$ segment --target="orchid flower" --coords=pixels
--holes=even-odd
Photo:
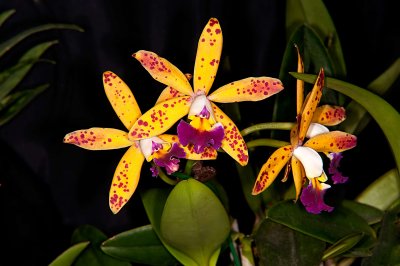
[[[330,186],[326,184],[327,176],[323,169],[323,162],[321,157],[318,152],[324,153],[333,157],[338,154],[356,146],[356,136],[340,131],[330,131],[323,125],[335,125],[341,122],[345,119],[345,111],[342,107],[326,105],[317,107],[321,98],[324,84],[324,71],[321,69],[312,90],[303,103],[303,99],[304,83],[298,80],[297,87],[297,122],[291,131],[291,144],[282,147],[276,150],[262,167],[255,183],[252,194],[256,195],[262,192],[271,185],[286,164],[286,171],[283,181],[285,181],[291,169],[293,176],[296,193],[295,198],[297,200],[301,192],[306,176],[310,183],[303,191],[301,197],[302,202],[308,212],[317,214],[323,211],[333,211],[332,207],[325,204],[323,200],[324,193]],[[303,72],[303,64],[299,55],[298,66],[298,72]]]
[[[126,204],[133,194],[137,187],[139,180],[142,166],[145,159],[149,162],[152,160],[157,167],[164,167],[167,173],[170,174],[178,170],[180,158],[199,160],[216,158],[216,152],[209,149],[202,153],[198,154],[191,150],[182,146],[175,135],[165,135],[154,136],[137,141],[128,139],[128,133],[122,130],[110,128],[100,128],[96,127],[94,128],[79,130],[69,133],[64,138],[64,142],[76,145],[82,148],[90,150],[105,150],[129,147],[119,163],[114,174],[109,194],[109,207],[115,215]],[[141,115],[139,107],[129,87],[114,73],[108,71],[103,74],[103,83],[106,94],[114,110],[128,131]],[[153,173],[157,174],[153,167]]]
[[[237,127],[227,115],[212,102],[224,103],[246,101],[259,101],[277,93],[283,89],[281,81],[277,79],[268,77],[248,78],[233,82],[221,87],[209,95],[208,94],[216,75],[220,60],[222,48],[222,33],[220,25],[217,19],[211,18],[205,27],[200,37],[195,61],[193,81],[193,89],[185,75],[175,66],[165,59],[152,52],[141,50],[132,55],[138,60],[154,79],[168,86],[162,93],[157,105],[144,114],[132,127],[129,133],[130,140],[138,140],[161,134],[170,128],[179,120],[188,114],[189,123],[181,120],[177,129],[180,142],[185,146],[191,146],[196,153],[202,153],[206,147],[211,147],[216,150],[221,148],[233,158],[242,165],[246,165],[248,161],[248,154],[247,147]]]

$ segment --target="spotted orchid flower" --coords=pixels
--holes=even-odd
[[[189,124],[181,119],[177,129],[179,139],[182,145],[192,147],[196,153],[202,153],[207,146],[216,150],[221,148],[233,158],[242,165],[246,165],[248,161],[248,154],[247,147],[238,129],[231,119],[220,109],[213,102],[224,103],[246,101],[259,101],[277,93],[283,89],[281,81],[277,79],[266,77],[248,78],[233,82],[218,89],[209,95],[209,91],[215,78],[220,61],[222,46],[222,33],[220,25],[217,19],[211,17],[200,36],[195,62],[193,80],[193,89],[185,75],[175,66],[165,59],[152,52],[141,50],[132,54],[152,76],[156,80],[168,86],[162,93],[157,104],[147,112],[134,124],[129,133],[129,139],[138,140],[161,134],[170,128],[179,120],[188,114]]]
[[[262,192],[271,185],[286,164],[286,171],[283,181],[287,180],[287,176],[291,169],[293,176],[296,193],[295,197],[296,201],[303,190],[300,198],[307,211],[311,213],[317,214],[323,211],[333,211],[332,207],[325,204],[323,198],[325,192],[330,186],[326,184],[327,176],[323,169],[323,162],[319,152],[324,153],[328,155],[337,154],[356,146],[356,136],[340,131],[330,131],[323,125],[335,125],[341,122],[345,119],[345,110],[341,107],[325,105],[317,107],[321,98],[324,84],[324,71],[321,69],[312,90],[303,103],[304,82],[298,81],[297,86],[297,122],[291,130],[291,144],[282,147],[276,150],[262,167],[257,178],[253,189],[252,194],[256,195]],[[299,55],[298,72],[303,72],[303,65]],[[303,189],[306,176],[309,181],[309,185]]]
[[[211,159],[216,159],[216,151],[206,150],[203,154],[198,154],[180,144],[176,135],[169,135],[165,134],[142,139],[138,141],[128,139],[128,133],[122,130],[110,128],[94,128],[79,130],[67,134],[64,138],[65,143],[73,144],[85,149],[92,150],[105,150],[129,147],[121,159],[114,174],[109,194],[109,204],[110,208],[114,214],[118,213],[131,197],[136,189],[139,181],[142,166],[145,159],[149,162],[153,161],[156,167],[163,167],[169,175],[179,169],[179,159],[184,158],[196,160]],[[103,83],[106,94],[113,108],[124,125],[129,130],[142,114],[139,107],[129,87],[114,73],[108,71],[103,74]],[[152,173],[157,174],[154,168]]]

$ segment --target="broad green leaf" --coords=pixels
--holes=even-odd
[[[67,266],[72,265],[75,260],[88,245],[90,243],[89,241],[85,241],[85,242],[78,243],[72,246],[66,250],[48,265],[50,266]]]
[[[331,246],[326,250],[325,251],[323,256],[323,260],[325,260],[336,257],[344,253],[354,247],[363,237],[363,233],[354,233],[347,236],[346,236],[339,240]]]
[[[346,67],[341,47],[340,41],[333,22],[322,0],[286,0],[286,29],[288,38],[293,33],[298,26],[306,24],[317,32],[320,39],[324,40],[329,53],[330,54],[334,64],[334,69],[335,76],[343,77],[346,76]]]
[[[22,80],[33,66],[35,62],[37,62],[40,57],[46,50],[57,42],[55,41],[51,41],[42,43],[35,46],[29,50],[21,57],[16,65],[6,70],[0,74],[0,100],[10,93]]]
[[[398,236],[399,232],[398,225],[399,220],[396,214],[397,213],[389,212],[385,214],[383,219],[382,226],[379,231],[378,243],[373,252],[372,256],[363,259],[362,264],[364,266],[387,265],[400,265],[400,240]]]
[[[8,51],[17,44],[26,38],[32,35],[33,34],[48,30],[67,29],[72,30],[76,30],[82,32],[83,32],[83,29],[75,25],[67,24],[44,24],[46,25],[42,25],[34,27],[19,33],[13,37],[2,43],[0,43],[0,57],[1,57]]]
[[[72,244],[74,244],[86,241],[90,241],[90,243],[86,249],[77,257],[74,263],[74,266],[96,266],[100,265],[105,266],[128,266],[132,264],[119,260],[108,255],[102,252],[100,248],[101,245],[108,237],[95,227],[88,225],[83,225],[75,230],[72,236]]]
[[[256,179],[255,174],[251,166],[251,165],[242,166],[238,164],[236,164],[236,166],[239,176],[244,197],[245,197],[246,201],[250,208],[256,216],[260,216],[262,209],[262,200],[261,195],[253,196],[251,193],[253,187]]]
[[[396,169],[392,169],[377,179],[366,188],[361,194],[357,196],[356,201],[365,204],[369,205],[381,210],[387,210],[396,200],[400,198],[400,178],[399,173]]]
[[[126,260],[134,263],[138,263],[150,265],[177,265],[178,263],[172,255],[167,250],[157,236],[151,225],[148,225],[123,232],[110,238],[104,242],[101,246],[102,251],[107,254],[122,260]]]
[[[49,85],[45,84],[33,89],[25,90],[17,92],[4,98],[0,103],[0,126],[4,125],[14,117],[28,104],[37,96],[43,92]]]
[[[171,190],[163,189],[151,189],[146,191],[141,194],[142,200],[147,216],[150,221],[154,231],[158,236],[160,240],[164,245],[167,250],[180,262],[184,265],[196,265],[195,261],[185,254],[166,243],[161,234],[160,228],[161,218],[165,203]]]
[[[370,225],[375,224],[381,221],[384,214],[385,213],[381,210],[377,208],[359,202],[347,200],[343,200],[341,203],[344,207],[351,210],[357,214],[361,217]]]
[[[400,139],[398,136],[398,132],[400,132],[400,115],[398,111],[385,100],[377,95],[367,90],[346,82],[327,77],[325,80],[325,86],[341,93],[353,99],[366,109],[375,120],[382,130],[387,139],[392,150],[393,156],[394,156],[398,172],[400,169]],[[302,74],[291,72],[290,74],[295,77],[309,83],[314,83],[316,75],[306,74]]]
[[[188,179],[180,182],[173,188],[165,204],[161,219],[161,233],[165,242],[174,247],[193,259],[199,265],[215,265],[210,263],[216,252],[220,250],[222,244],[228,237],[230,230],[230,224],[228,216],[222,204],[212,191],[205,185],[194,179]]]
[[[353,100],[346,107],[347,119],[340,124],[340,129],[346,132],[358,135],[370,121],[370,116],[367,112],[360,104]],[[386,93],[400,76],[400,58],[398,58],[386,71],[368,85],[367,89],[374,93],[382,96]]]
[[[16,10],[13,9],[5,11],[0,14],[0,28],[6,20],[12,15],[16,12],[14,11]]]
[[[335,207],[334,211],[330,213],[322,213],[317,215],[306,212],[304,208],[298,204],[293,203],[293,201],[286,201],[277,204],[270,208],[267,213],[267,217],[273,221],[287,226],[293,229],[313,237],[332,244],[344,237],[354,233],[363,233],[364,237],[360,244],[356,246],[355,250],[360,254],[366,254],[375,242],[375,233],[365,220],[352,211],[342,206]]]
[[[276,223],[267,218],[262,221],[255,235],[255,241],[260,264],[261,265],[288,266],[287,265],[299,266],[303,265],[305,266],[320,265],[324,249],[325,249],[325,243],[318,239],[309,236],[300,232],[278,223]]]

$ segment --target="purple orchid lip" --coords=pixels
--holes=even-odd
[[[210,118],[210,113],[207,109],[205,105],[202,110],[199,114],[200,117],[208,119]]]
[[[220,148],[225,135],[223,127],[220,123],[215,124],[210,131],[202,131],[195,128],[185,121],[181,120],[177,127],[177,131],[180,143],[184,146],[191,144],[193,145],[193,148],[196,153],[203,153],[206,147],[212,147],[216,150]]]
[[[186,158],[186,154],[184,150],[176,143],[173,143],[173,144],[171,148],[168,152],[157,158],[152,159],[156,165],[160,167],[164,167],[169,175],[175,172],[179,169],[179,162],[180,162],[179,158]],[[156,172],[152,170],[153,174]],[[158,175],[158,170],[157,173]]]
[[[325,192],[325,190],[315,189],[312,184],[312,181],[310,181],[309,185],[305,188],[302,191],[302,195],[301,193],[300,199],[305,208],[306,208],[307,212],[314,214],[319,214],[323,211],[331,212],[334,208],[326,204],[325,203],[323,199]]]
[[[348,177],[344,176],[343,175],[338,169],[340,164],[340,162],[343,157],[341,153],[333,153],[329,154],[329,156],[331,159],[330,165],[328,171],[332,176],[331,177],[334,184],[340,184],[344,183],[348,181]]]

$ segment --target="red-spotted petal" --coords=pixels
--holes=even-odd
[[[154,79],[177,90],[186,95],[192,95],[193,91],[190,85],[186,76],[175,66],[167,60],[163,58],[152,52],[148,51],[141,50],[131,55],[139,61],[142,65],[151,75]]]
[[[224,138],[222,142],[221,148],[234,159],[243,166],[248,163],[248,150],[245,142],[239,130],[233,122],[222,110],[218,108],[215,104],[211,103],[214,113],[215,119],[223,125],[225,134]]]
[[[177,90],[173,88],[168,86],[162,92],[158,98],[156,102],[156,105],[167,100],[168,100],[179,97],[185,96],[185,95],[181,93]]]
[[[346,119],[346,113],[344,108],[339,106],[338,106],[322,105],[324,106],[317,107],[313,117],[312,122],[317,123],[328,126],[332,126],[336,125],[340,123]]]
[[[118,213],[122,207],[126,204],[133,194],[137,187],[139,181],[141,170],[142,165],[144,161],[144,157],[137,143],[134,143],[127,151],[122,158],[119,163],[114,174],[109,193],[109,204],[110,208],[114,214]]]
[[[128,133],[117,129],[107,128],[91,128],[89,129],[84,129],[75,131],[67,134],[63,139],[64,143],[73,144],[82,148],[90,150],[105,150],[122,148],[130,146],[133,142],[128,139]]]
[[[191,97],[185,96],[171,99],[160,103],[155,106],[149,110],[138,119],[131,129],[129,133],[129,138],[132,140],[138,140],[155,136],[162,134],[170,128],[180,119],[187,114],[188,114],[191,103]]]
[[[134,96],[129,88],[117,75],[110,71],[108,71],[103,73],[103,83],[106,94],[113,108],[120,119],[127,129],[129,130],[136,121],[141,115],[141,112],[137,103]]]
[[[325,70],[321,69],[318,76],[313,88],[311,92],[308,96],[303,106],[302,111],[300,115],[299,140],[303,141],[313,117],[315,111],[317,106],[318,105],[322,95],[322,91],[324,84],[324,71]]]
[[[296,88],[297,98],[296,96],[297,102],[297,106],[296,104],[297,110],[297,115],[299,115],[300,114],[304,99],[304,81],[297,79],[296,86],[297,90]],[[299,49],[297,45],[295,45],[295,47],[297,51],[298,61],[297,72],[300,73],[304,73],[304,66],[300,53]]]
[[[224,103],[246,101],[259,101],[269,97],[281,91],[283,88],[282,82],[278,79],[267,77],[259,77],[257,78],[252,77],[236,81],[221,87],[208,96],[208,99],[215,102]]]
[[[287,145],[278,149],[269,157],[267,161],[262,167],[259,173],[252,191],[252,195],[256,195],[262,192],[271,185],[278,175],[282,169],[288,162],[291,157],[292,149],[291,145]]]
[[[305,171],[304,168],[301,163],[296,157],[292,156],[291,163],[292,172],[293,176],[296,194],[295,196],[295,200],[297,200],[299,196],[303,186],[306,179]]]
[[[194,71],[194,77],[193,81],[194,87],[194,91],[196,92],[200,90],[204,91],[206,95],[211,87],[216,75],[220,61],[220,59],[222,48],[222,43],[223,41],[221,28],[219,23],[217,19],[211,18],[203,30],[199,40],[198,45],[195,64]]]
[[[308,140],[303,146],[311,148],[319,152],[333,152],[335,153],[344,151],[355,147],[357,143],[357,137],[348,133],[339,131],[330,132],[318,135]]]

